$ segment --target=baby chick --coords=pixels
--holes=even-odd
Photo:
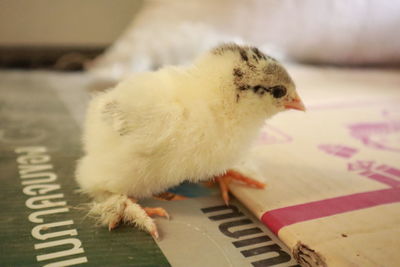
[[[185,181],[196,182],[218,177],[224,199],[228,203],[228,184],[231,179],[239,180],[251,186],[262,188],[263,184],[243,176],[239,173],[229,169],[242,157],[257,136],[266,119],[281,111],[288,109],[304,110],[304,106],[295,90],[295,85],[282,65],[272,58],[264,54],[254,47],[231,44],[224,44],[199,57],[191,67],[177,67],[169,66],[155,72],[137,73],[120,83],[114,88],[99,94],[92,99],[88,109],[83,140],[85,155],[77,165],[76,178],[82,190],[95,199],[90,213],[97,215],[101,223],[112,229],[121,222],[134,224],[158,238],[158,232],[151,215],[169,216],[162,208],[142,208],[136,201],[160,193]]]

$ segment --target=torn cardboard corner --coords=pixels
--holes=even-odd
[[[325,264],[325,259],[314,250],[310,249],[307,245],[305,245],[300,242],[298,242],[295,246],[292,251],[292,253],[297,262],[303,266],[318,267],[327,267],[326,262]]]
[[[241,201],[287,245],[302,266],[338,266],[342,267],[359,266],[365,267],[388,266],[400,266],[400,212],[400,119],[400,71],[306,70],[294,72],[294,79],[300,81],[297,88],[307,88],[307,91],[300,93],[308,109],[307,113],[288,113],[278,115],[268,122],[250,156],[251,163],[239,165],[238,170],[252,175],[268,184],[265,190],[250,189],[231,184],[231,191]]]

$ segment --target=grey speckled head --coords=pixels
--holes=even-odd
[[[239,99],[240,92],[251,90],[256,94],[262,96],[266,93],[270,94],[275,98],[280,98],[286,95],[289,88],[294,90],[294,83],[282,65],[275,59],[262,53],[258,48],[250,46],[242,46],[232,43],[221,45],[215,48],[211,52],[215,55],[223,56],[224,54],[231,53],[237,55],[232,72],[233,80],[234,84],[238,91],[237,100]]]

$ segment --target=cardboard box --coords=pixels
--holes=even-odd
[[[0,72],[0,170],[2,182],[0,230],[2,235],[0,262],[2,266],[197,266],[296,266],[288,251],[274,233],[289,247],[303,266],[400,266],[399,172],[400,71],[387,70],[383,71],[365,70],[309,68],[294,66],[290,70],[308,109],[307,113],[293,112],[283,113],[268,121],[248,160],[237,167],[241,171],[266,182],[269,186],[263,191],[232,185],[231,190],[257,217],[252,216],[236,201],[231,209],[225,208],[217,192],[195,185],[185,185],[172,191],[190,198],[182,201],[162,202],[158,200],[148,200],[143,204],[164,206],[172,216],[172,220],[157,219],[163,239],[157,243],[147,234],[130,227],[122,227],[112,232],[94,225],[93,220],[87,217],[84,206],[89,200],[75,192],[76,186],[73,175],[76,160],[80,155],[80,129],[88,96],[83,89],[92,81],[86,76],[54,73]],[[27,165],[45,165],[42,169],[32,169]],[[40,172],[48,172],[47,177],[34,177]],[[28,157],[29,151],[37,151],[38,156]],[[46,182],[37,180],[51,177],[55,180]],[[268,226],[272,232],[260,223],[257,218]]]
[[[236,168],[269,184],[264,191],[255,190],[233,185],[230,190],[291,249],[296,259],[304,266],[360,266],[364,267],[391,266],[400,266],[400,71],[389,70],[385,71],[295,67],[291,71],[307,109],[307,113],[291,112],[280,114],[268,121],[248,160]]]

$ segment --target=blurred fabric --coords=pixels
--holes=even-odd
[[[161,0],[148,0],[119,39],[104,54],[88,65],[88,69],[97,74],[115,79],[118,79],[130,72],[157,68],[167,64],[187,64],[199,53],[221,42],[230,42],[247,43],[261,47],[264,51],[280,59],[312,63],[343,65],[379,65],[398,64],[400,60],[400,36],[398,32],[400,25],[400,2],[388,0],[377,1],[373,0],[356,0],[352,1],[340,0],[250,0],[246,1],[234,0],[194,0],[190,1],[176,0],[165,1]]]

